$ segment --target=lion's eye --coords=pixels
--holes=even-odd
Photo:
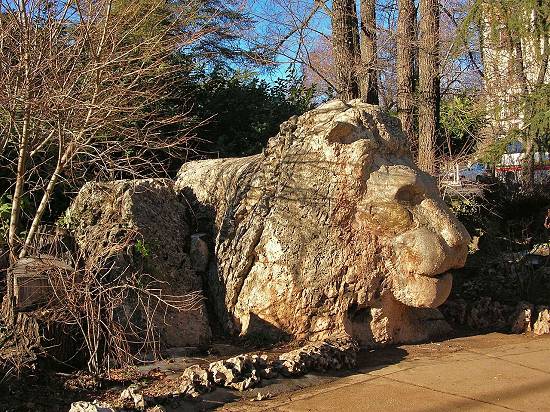
[[[414,185],[407,185],[400,188],[396,193],[395,198],[398,202],[411,206],[418,205],[424,199],[424,195],[420,188]]]

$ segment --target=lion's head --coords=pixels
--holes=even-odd
[[[355,101],[347,102],[333,101],[282,124],[280,133],[271,139],[264,154],[240,159],[223,159],[189,163],[180,170],[177,187],[195,202],[213,211],[210,227],[203,223],[200,229],[213,234],[213,257],[207,276],[211,299],[218,302],[218,314],[244,334],[271,329],[302,337],[323,337],[336,333],[360,334],[363,341],[381,342],[414,340],[425,336],[414,335],[426,313],[412,308],[435,308],[446,300],[453,280],[448,270],[464,266],[470,236],[442,201],[433,179],[415,166],[405,146],[405,140],[397,122],[374,106]]]

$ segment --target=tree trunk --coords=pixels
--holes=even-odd
[[[23,87],[24,93],[23,122],[18,148],[18,158],[15,187],[12,200],[8,239],[8,243],[10,251],[10,263],[14,263],[17,258],[16,252],[18,239],[18,234],[21,212],[22,200],[26,177],[26,167],[28,159],[28,154],[31,114],[31,89],[30,82],[31,72],[29,58],[29,45],[27,40],[20,42],[20,53],[23,58]],[[25,39],[28,39],[28,35],[29,25],[26,13],[25,2],[21,0],[17,3],[19,8],[19,22],[25,34]],[[12,294],[12,290],[11,279],[7,278],[7,293],[9,299]]]
[[[376,4],[375,0],[361,0],[360,5],[361,29],[361,68],[359,74],[361,92],[361,96],[367,103],[379,105],[378,88],[377,56],[376,35],[376,13],[375,8]]]
[[[332,11],[332,49],[334,65],[336,73],[336,81],[337,93],[340,98],[345,101],[360,97],[360,91],[358,79],[356,72],[356,65],[358,61],[359,53],[359,40],[358,23],[355,0],[334,0]]]
[[[522,187],[524,191],[530,193],[534,191],[534,178],[535,172],[534,151],[535,147],[534,143],[532,139],[528,139],[525,144],[524,151],[525,156],[523,162],[523,171],[521,177],[521,181]]]
[[[431,174],[437,172],[435,166],[438,131],[440,95],[439,60],[439,0],[420,0],[420,13],[419,58],[419,86],[420,90],[419,103],[419,135],[418,164],[421,169]]]
[[[513,69],[515,73],[516,79],[521,89],[522,97],[525,98],[530,94],[528,82],[525,71],[524,59],[521,40],[513,37],[509,29],[508,30],[508,34],[510,41],[510,46],[511,56],[513,56]],[[523,142],[524,146],[524,155],[525,153],[523,168],[521,175],[521,184],[523,190],[530,193],[534,190],[534,174],[535,170],[534,163],[534,143],[527,128],[526,136]],[[526,119],[530,119],[533,113],[523,113]]]
[[[397,61],[396,69],[397,81],[397,98],[398,116],[401,122],[403,130],[412,151],[416,151],[418,145],[414,127],[414,90],[416,47],[416,38],[415,34],[416,18],[416,12],[414,0],[399,0],[399,11],[397,27],[397,53],[396,57]]]

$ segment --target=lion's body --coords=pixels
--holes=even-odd
[[[298,338],[322,339],[332,335],[350,334],[366,345],[372,344],[421,340],[441,331],[445,324],[434,309],[446,299],[450,290],[451,278],[447,270],[464,265],[469,237],[465,230],[446,208],[431,179],[415,167],[404,145],[403,135],[395,121],[372,106],[355,101],[346,104],[334,101],[283,124],[280,133],[270,141],[265,153],[247,158],[210,160],[187,163],[179,173],[176,188],[186,196],[195,214],[195,230],[211,235],[211,260],[204,274],[207,296],[218,317],[228,329],[241,334],[269,333],[286,334]]]

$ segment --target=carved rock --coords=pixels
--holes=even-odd
[[[193,210],[192,232],[207,234],[213,239],[205,282],[210,304],[227,331],[243,335],[282,336],[320,340],[337,336],[352,336],[364,345],[419,341],[434,337],[450,329],[436,308],[448,298],[452,282],[450,270],[464,266],[470,236],[443,202],[433,179],[414,166],[398,122],[375,107],[356,101],[333,101],[282,124],[280,133],[272,139],[262,154],[244,158],[206,160],[187,163],[180,169],[175,189],[186,197]]]

